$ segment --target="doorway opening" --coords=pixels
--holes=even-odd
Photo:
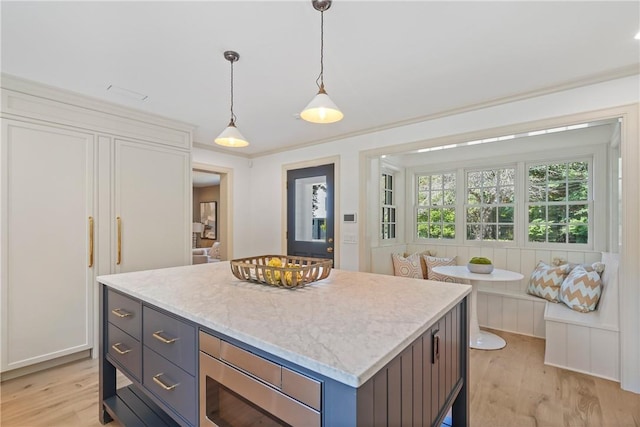
[[[233,258],[232,223],[232,196],[231,191],[232,171],[226,168],[209,165],[194,163],[192,171],[192,187],[193,191],[192,204],[192,248],[198,248],[209,249],[214,247],[215,251],[212,261],[219,260],[228,260]]]

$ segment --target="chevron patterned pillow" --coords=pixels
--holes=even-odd
[[[575,267],[563,282],[560,289],[559,299],[573,310],[585,313],[590,311],[594,311],[600,298],[602,290],[602,282],[597,270],[580,265]]]
[[[413,254],[405,258],[399,254],[392,254],[392,259],[394,271],[394,275],[396,276],[422,279],[423,277],[422,269],[420,263],[420,258],[418,254]]]
[[[558,295],[561,286],[570,269],[569,265],[553,266],[548,265],[544,262],[540,261],[531,275],[529,285],[527,289],[527,293],[536,296],[540,297],[552,302],[558,302]]]

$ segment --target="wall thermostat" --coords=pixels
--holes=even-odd
[[[348,223],[356,223],[357,221],[357,214],[355,213],[351,213],[349,214],[344,214],[343,217],[343,222]]]

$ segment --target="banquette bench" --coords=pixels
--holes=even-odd
[[[464,265],[473,256],[483,256],[491,259],[496,267],[519,272],[524,275],[523,281],[508,283],[488,282],[479,287],[477,305],[480,326],[537,337],[545,339],[545,364],[556,366],[613,380],[619,381],[618,256],[609,253],[578,251],[557,251],[509,248],[475,247],[448,245],[411,245],[402,244],[372,248],[370,272],[393,275],[392,253],[406,254],[430,252],[437,257],[456,257],[457,265]],[[530,276],[539,260],[550,264],[557,258],[572,263],[590,263],[601,261],[606,265],[603,274],[603,293],[596,312],[579,313],[560,303],[552,303],[526,293]]]

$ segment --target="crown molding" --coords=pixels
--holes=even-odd
[[[192,147],[195,148],[203,149],[223,154],[228,155],[245,158],[249,159],[255,157],[245,153],[235,151],[231,151],[231,149],[224,149],[220,148],[216,145],[208,144],[200,142],[196,142],[194,139]]]

